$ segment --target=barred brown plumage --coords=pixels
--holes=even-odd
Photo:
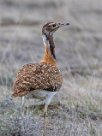
[[[30,92],[36,90],[40,90],[55,91],[59,90],[62,84],[62,76],[59,71],[57,67],[50,64],[42,63],[39,63],[35,64],[30,64],[24,65],[22,69],[21,68],[16,77],[16,78],[15,82],[13,86],[13,91],[14,89],[13,96],[17,97],[15,96],[21,96],[26,95]]]
[[[15,80],[13,86],[13,94],[11,94],[15,97],[20,97],[24,98],[25,95],[28,98],[33,98],[44,99],[45,101],[45,106],[44,111],[45,115],[47,112],[47,108],[51,101],[54,95],[58,92],[62,85],[63,79],[61,74],[57,66],[56,58],[55,53],[55,45],[53,41],[53,34],[56,30],[62,26],[65,26],[70,24],[68,23],[64,24],[51,22],[49,22],[43,26],[42,31],[42,35],[45,48],[44,56],[43,57],[39,63],[33,64],[27,64],[22,67],[18,72]],[[22,106],[24,103],[24,101],[22,101]],[[24,100],[23,98],[22,100]]]

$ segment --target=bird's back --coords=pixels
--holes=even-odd
[[[41,63],[37,63],[35,64],[27,64],[22,67],[19,71],[16,77],[16,79],[13,85],[13,96],[17,97],[18,96],[24,96],[28,94],[30,92],[36,90],[43,90],[50,91],[54,92],[52,91],[57,91],[59,90],[61,86],[63,81],[62,76],[59,71],[57,67],[50,64]]]

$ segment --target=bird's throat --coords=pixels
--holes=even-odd
[[[42,58],[41,62],[44,62],[54,64],[56,63],[55,48],[55,46],[53,40],[53,36],[51,35],[47,36],[45,35],[41,36],[43,37],[43,41],[45,49],[43,58]]]

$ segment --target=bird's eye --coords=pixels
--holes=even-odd
[[[56,24],[51,25],[54,27],[56,27]]]

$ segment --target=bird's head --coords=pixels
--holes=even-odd
[[[45,24],[42,29],[42,34],[47,36],[48,38],[49,35],[53,35],[54,32],[60,28],[64,26],[66,26],[70,24],[68,23],[57,23],[53,22],[49,22]]]
[[[45,24],[42,29],[42,35],[43,41],[45,46],[50,47],[50,50],[53,57],[54,58],[56,59],[55,52],[54,47],[55,49],[55,45],[53,41],[53,33],[60,28],[64,26],[66,26],[70,24],[68,23],[61,23],[49,22]]]

